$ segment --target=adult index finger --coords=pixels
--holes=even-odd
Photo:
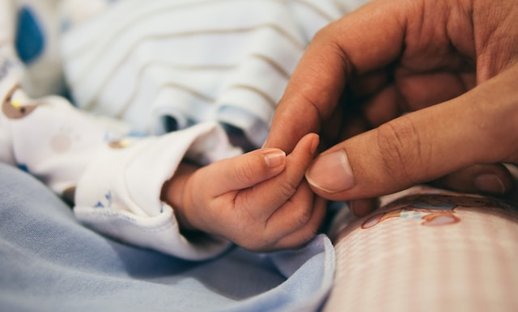
[[[319,32],[308,47],[289,82],[286,90],[277,109],[273,119],[270,134],[265,144],[268,147],[277,147],[290,152],[303,135],[312,132],[318,132],[323,122],[332,115],[346,84],[352,73],[362,73],[387,66],[400,55],[405,35],[405,14],[410,6],[408,1],[401,1],[401,5],[394,5],[394,1],[376,1],[347,16],[331,24]]]

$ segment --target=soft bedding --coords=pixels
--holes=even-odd
[[[235,247],[218,258],[202,262],[189,262],[148,250],[140,249],[108,239],[79,224],[74,218],[71,209],[37,180],[17,169],[0,164],[0,311],[241,311],[301,311],[318,309],[331,287],[334,270],[334,253],[332,245],[326,236],[318,236],[306,247],[297,251],[287,251],[268,254],[255,254]]]

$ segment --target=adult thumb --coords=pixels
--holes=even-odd
[[[306,177],[313,190],[322,197],[333,200],[349,200],[383,195],[398,191],[419,183],[431,181],[460,169],[476,164],[488,164],[507,161],[515,162],[517,141],[518,110],[516,104],[516,96],[513,90],[518,72],[516,67],[507,71],[455,99],[401,116],[377,128],[342,142],[321,154],[308,169]]]

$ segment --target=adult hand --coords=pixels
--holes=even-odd
[[[434,180],[460,191],[504,194],[512,188],[512,177],[503,163],[518,163],[518,32],[518,3],[514,0],[397,0],[379,0],[327,26],[317,34],[294,73],[274,117],[270,134],[265,146],[291,150],[300,137],[309,132],[319,132],[322,140],[332,146],[316,159],[306,176],[315,192],[326,199],[347,200],[368,198],[400,190],[415,184]]]

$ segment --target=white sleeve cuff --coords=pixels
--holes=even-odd
[[[217,238],[196,242],[187,240],[181,233],[172,208],[159,200],[163,183],[172,177],[176,169],[186,154],[199,160],[209,162],[240,154],[240,150],[231,146],[223,129],[215,123],[206,123],[184,130],[131,143],[126,147],[127,142],[120,142],[104,149],[86,170],[77,186],[75,198],[76,206],[73,210],[80,221],[105,234],[132,244],[157,250],[164,253],[191,260],[201,260],[217,255],[226,249],[231,243]]]

